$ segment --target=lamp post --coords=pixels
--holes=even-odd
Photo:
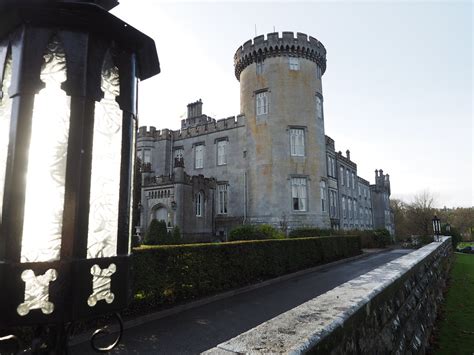
[[[450,235],[451,230],[451,226],[448,222],[445,227],[445,228],[447,235]]]
[[[154,41],[108,12],[119,3],[115,0],[4,0],[0,4],[0,287],[0,328],[30,325],[41,326],[44,335],[33,348],[33,352],[45,347],[49,353],[63,354],[67,346],[67,330],[75,322],[122,310],[127,306],[130,295],[130,260],[131,216],[137,108],[137,83],[160,72]]]
[[[435,215],[432,220],[433,226],[433,232],[435,237],[435,241],[439,241],[440,240],[440,236],[441,228],[440,219]]]

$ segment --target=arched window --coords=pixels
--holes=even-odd
[[[204,195],[202,191],[201,191],[195,195],[195,207],[196,215],[197,217],[201,217],[203,214],[203,207]]]

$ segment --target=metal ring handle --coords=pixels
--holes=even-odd
[[[116,313],[114,314],[119,324],[119,333],[117,337],[113,343],[109,345],[104,347],[100,347],[95,344],[96,338],[101,335],[106,335],[111,334],[111,331],[110,331],[108,326],[106,326],[96,330],[92,335],[90,340],[91,346],[95,352],[103,353],[107,352],[111,350],[117,346],[121,340],[123,333],[123,322],[121,317],[120,314]]]

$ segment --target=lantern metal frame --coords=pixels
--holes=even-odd
[[[135,136],[137,128],[137,83],[161,72],[154,40],[107,12],[119,3],[113,0],[3,0],[0,4],[0,85],[3,81],[7,58],[11,57],[12,79],[8,93],[0,93],[0,99],[7,94],[12,102],[7,160],[6,164],[2,212],[0,216],[0,322],[0,328],[31,325],[44,325],[48,346],[60,354],[67,347],[67,335],[74,322],[90,319],[106,314],[119,312],[127,306],[131,297],[131,260],[130,255],[131,227],[130,213],[132,198],[135,146]],[[53,36],[60,41],[66,57],[66,81],[60,86],[70,99],[69,128],[60,256],[58,260],[43,262],[21,262],[22,234],[24,218],[26,187],[25,172],[27,168],[35,98],[44,85],[40,78],[44,50]],[[107,54],[112,58],[114,66],[118,69],[120,93],[116,98],[122,114],[117,241],[115,256],[87,258],[87,250],[95,106],[104,96],[101,86],[103,66]],[[41,275],[53,268],[57,273],[55,280],[49,283],[48,296],[55,309],[48,315],[35,308],[26,315],[20,315],[17,310],[25,295],[25,284],[21,275],[26,270],[32,270],[35,275]],[[92,291],[91,267],[96,265],[103,270],[115,263],[116,271],[110,277],[110,289],[115,297],[111,303],[100,301],[92,307],[86,302]],[[15,337],[2,337],[0,341],[13,341]],[[117,313],[118,322],[123,330],[121,318]],[[92,340],[103,331],[99,329]]]
[[[439,242],[440,241],[441,227],[440,219],[435,215],[432,220],[434,237],[435,237],[435,241]]]

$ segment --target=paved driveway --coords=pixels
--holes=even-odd
[[[323,269],[225,299],[221,300],[125,330],[122,342],[110,353],[117,354],[197,354],[250,329],[333,288],[349,280],[365,273],[379,266],[410,252],[412,250],[390,250],[385,252],[369,255],[363,258]],[[88,342],[71,347],[70,354],[74,355],[85,354],[95,354],[90,348]]]

